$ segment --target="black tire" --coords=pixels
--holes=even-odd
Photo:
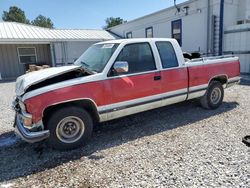
[[[93,122],[92,118],[89,113],[85,110],[78,107],[64,107],[64,108],[56,110],[49,118],[47,122],[46,127],[50,131],[50,135],[48,139],[47,140],[48,145],[53,148],[59,150],[69,150],[77,148],[83,145],[91,136],[93,128]],[[75,137],[69,138],[73,135],[76,134]]]
[[[242,142],[246,145],[250,147],[250,136],[249,135],[244,137],[243,136]]]
[[[201,96],[200,102],[203,108],[210,109],[215,109],[219,107],[222,103],[224,96],[224,90],[222,84],[218,81],[212,81],[209,85],[207,90],[204,96],[202,98]]]

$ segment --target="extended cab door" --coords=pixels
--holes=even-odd
[[[108,79],[105,83],[105,87],[109,89],[109,97],[107,102],[110,104],[105,107],[105,111],[108,112],[108,119],[112,119],[134,113],[146,110],[152,108],[152,103],[157,102],[161,103],[161,97],[157,95],[159,95],[161,91],[161,82],[160,73],[157,69],[155,60],[150,43],[146,42],[142,42],[138,43],[134,43],[125,45],[119,54],[115,61],[124,61],[128,62],[129,69],[127,73],[123,73],[117,74],[112,67],[108,75]]]
[[[172,103],[180,102],[186,100],[187,96],[188,86],[188,73],[187,69],[184,65],[184,60],[182,54],[182,52],[177,42],[175,41],[172,42],[168,41],[157,41],[159,42],[155,42],[160,58],[162,68],[161,68],[162,90],[161,90],[163,98],[163,105],[174,104]],[[180,57],[176,56],[179,55]]]

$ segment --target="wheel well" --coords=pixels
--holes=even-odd
[[[209,84],[213,81],[218,81],[223,85],[227,83],[228,79],[226,75],[221,75],[223,76],[217,76],[211,79],[209,83]]]
[[[99,122],[99,115],[97,109],[95,105],[92,101],[88,100],[79,100],[75,101],[71,101],[54,105],[48,107],[44,110],[43,115],[43,121],[44,125],[46,125],[48,120],[49,114],[53,113],[53,111],[58,110],[56,109],[72,106],[77,106],[84,109],[90,114],[93,119],[93,123],[95,124]]]

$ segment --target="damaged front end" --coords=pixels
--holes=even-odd
[[[43,126],[42,122],[35,124],[32,123],[32,115],[26,112],[25,108],[25,104],[18,98],[17,98],[13,101],[12,106],[12,107],[15,111],[16,112],[14,124],[16,134],[20,136],[21,138],[27,142],[32,143],[38,142],[43,140],[49,137],[50,133],[49,134],[49,130],[43,130]]]
[[[26,74],[18,78],[16,82],[16,97],[13,102],[12,107],[16,113],[14,126],[17,134],[24,140],[30,143],[33,143],[41,141],[49,137],[49,130],[44,130],[44,126],[42,120],[41,120],[36,123],[34,123],[32,118],[32,114],[28,113],[25,105],[25,101],[23,101],[23,96],[27,93],[43,87],[44,87],[69,80],[93,74],[79,66],[66,66],[64,67],[56,67],[42,70]]]
[[[20,97],[21,96],[25,93],[33,90],[53,84],[80,77],[93,74],[93,73],[86,70],[79,66],[65,66],[63,67],[55,67],[41,70],[34,72],[29,73],[24,75],[17,78],[16,83],[16,95]]]

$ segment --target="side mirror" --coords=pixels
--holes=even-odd
[[[114,64],[113,69],[114,67],[114,70],[118,73],[127,73],[129,69],[128,64],[128,62],[124,61],[116,61]]]

